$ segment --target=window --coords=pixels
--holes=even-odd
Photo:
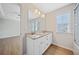
[[[57,32],[64,33],[71,31],[70,30],[69,26],[70,14],[69,13],[65,13],[67,14],[59,15],[55,18],[57,18]]]

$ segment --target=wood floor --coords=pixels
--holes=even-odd
[[[48,51],[44,51],[46,52],[42,55],[73,55],[73,52],[67,49],[60,47],[59,47],[55,45],[51,45],[47,50]]]
[[[11,37],[5,38],[0,39],[0,55],[20,55],[21,53],[21,41],[19,36],[15,36]]]

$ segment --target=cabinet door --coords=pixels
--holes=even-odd
[[[41,54],[40,50],[41,52],[40,46],[41,38],[37,38],[39,39],[34,40],[34,47],[33,45],[34,49],[34,54],[36,55],[40,55]]]
[[[34,53],[34,40],[29,38],[26,38],[26,54],[29,55],[33,55]]]
[[[51,32],[48,36],[48,41],[49,45],[52,44],[52,34]]]
[[[51,33],[47,35],[45,36],[47,36],[46,39],[45,50],[52,44],[52,34]]]
[[[41,38],[40,47],[40,54],[43,54],[45,52],[46,48],[45,48],[47,41],[46,43],[46,38],[48,37],[45,36]]]

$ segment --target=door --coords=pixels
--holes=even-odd
[[[75,37],[75,41],[79,46],[79,4],[75,10],[74,10],[75,22],[74,28],[75,27],[74,33]]]

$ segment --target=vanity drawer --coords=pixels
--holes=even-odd
[[[52,40],[51,39],[52,34],[51,36],[51,34],[47,34],[47,35],[41,37],[33,40],[34,39],[29,38],[27,41],[27,48],[26,48],[28,51],[27,50],[28,54],[33,55],[42,55],[50,45]],[[29,46],[30,46],[30,47],[29,48]],[[30,52],[29,53],[29,51],[30,51]]]

